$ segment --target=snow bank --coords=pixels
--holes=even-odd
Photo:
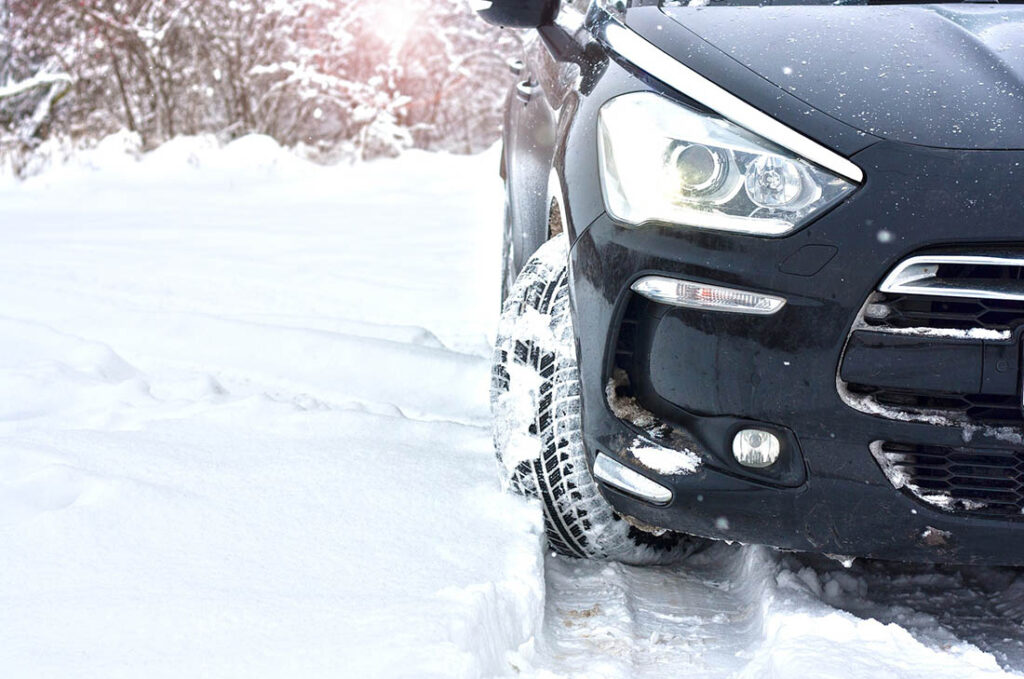
[[[141,141],[137,134],[123,131],[104,138],[91,147],[71,149],[54,142],[38,153],[39,165],[22,184],[27,189],[54,186],[89,185],[106,188],[119,188],[132,185],[173,182],[179,190],[182,184],[245,183],[315,173],[318,166],[302,159],[267,136],[252,134],[223,145],[212,135],[178,137],[147,153],[141,153]],[[97,173],[101,173],[104,179],[97,185]]]
[[[969,567],[962,568],[858,562],[850,566],[809,566],[806,562],[823,561],[812,557],[783,557],[765,619],[764,641],[740,676],[745,677],[890,677],[932,679],[939,677],[1012,677],[1021,675],[1005,669],[1005,665],[1020,667],[1022,658],[1019,619],[1003,618],[1000,601],[1011,597],[1013,576],[1004,569]]]
[[[321,167],[298,158],[262,137],[247,137],[221,148],[210,138],[183,138],[143,155],[131,135],[119,135],[36,177],[0,188],[0,573],[0,675],[33,677],[336,676],[371,677],[492,676],[528,649],[541,624],[544,596],[539,508],[498,492],[487,412],[489,338],[497,312],[501,196],[496,151],[474,159],[422,154],[360,166]]]
[[[930,646],[899,625],[856,616],[823,605],[819,597],[840,597],[843,584],[856,589],[858,581],[831,580],[827,591],[813,570],[804,568],[796,572],[784,569],[778,574],[778,585],[764,618],[764,640],[738,677],[745,679],[802,679],[809,676],[840,679],[886,677],[933,679],[940,677],[1002,678],[1012,676],[1001,668],[995,657],[970,644],[953,639],[942,645]]]

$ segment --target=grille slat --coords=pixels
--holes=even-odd
[[[949,468],[949,472],[954,478],[963,479],[971,479],[977,481],[986,481],[1011,480],[1016,483],[1016,480],[999,467],[979,467],[976,465],[972,464],[970,465],[953,465]]]
[[[990,462],[981,462],[974,460],[968,463],[961,463],[953,465],[950,469],[951,473],[967,476],[976,476],[980,478],[986,477],[989,472],[1000,472],[1005,469],[1005,464],[996,461]],[[941,464],[941,462],[935,462],[936,465]]]
[[[1016,494],[1019,485],[1015,479],[967,479],[956,476],[951,476],[944,482],[952,488],[943,490],[948,490],[955,495],[962,494],[968,494],[972,497],[982,493],[1001,492]]]

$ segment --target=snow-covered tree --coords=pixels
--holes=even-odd
[[[287,145],[304,144],[327,153],[349,147],[362,157],[396,153],[408,145],[468,152],[480,150],[497,137],[501,103],[509,82],[503,60],[519,48],[516,35],[487,27],[471,12],[465,0],[405,0],[401,3],[355,0],[0,0],[0,147],[28,151],[50,136],[79,140],[95,139],[123,128],[137,133],[148,148],[179,134],[213,133],[227,139],[252,132],[268,134]]]

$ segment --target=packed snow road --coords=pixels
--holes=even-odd
[[[497,492],[488,426],[487,393],[490,338],[496,318],[501,199],[494,153],[471,159],[422,154],[355,167],[319,168],[298,160],[262,138],[246,138],[222,150],[205,140],[181,139],[137,160],[116,141],[27,182],[0,184],[0,676],[9,677],[885,677],[1002,677],[1024,673],[1024,571],[839,563],[721,544],[680,565],[646,569],[544,557],[537,507]]]

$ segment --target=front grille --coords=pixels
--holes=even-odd
[[[837,380],[841,395],[848,406],[883,418],[954,426],[977,425],[1024,427],[1021,387],[1021,356],[1015,341],[1024,331],[1024,258],[986,255],[939,255],[915,256],[901,262],[866,301],[851,330]]]
[[[1000,518],[1021,517],[1024,510],[1024,450],[1010,449],[951,447],[888,442],[878,442],[872,445],[872,452],[894,486],[903,489],[922,502],[950,511],[969,511],[973,514]]]

